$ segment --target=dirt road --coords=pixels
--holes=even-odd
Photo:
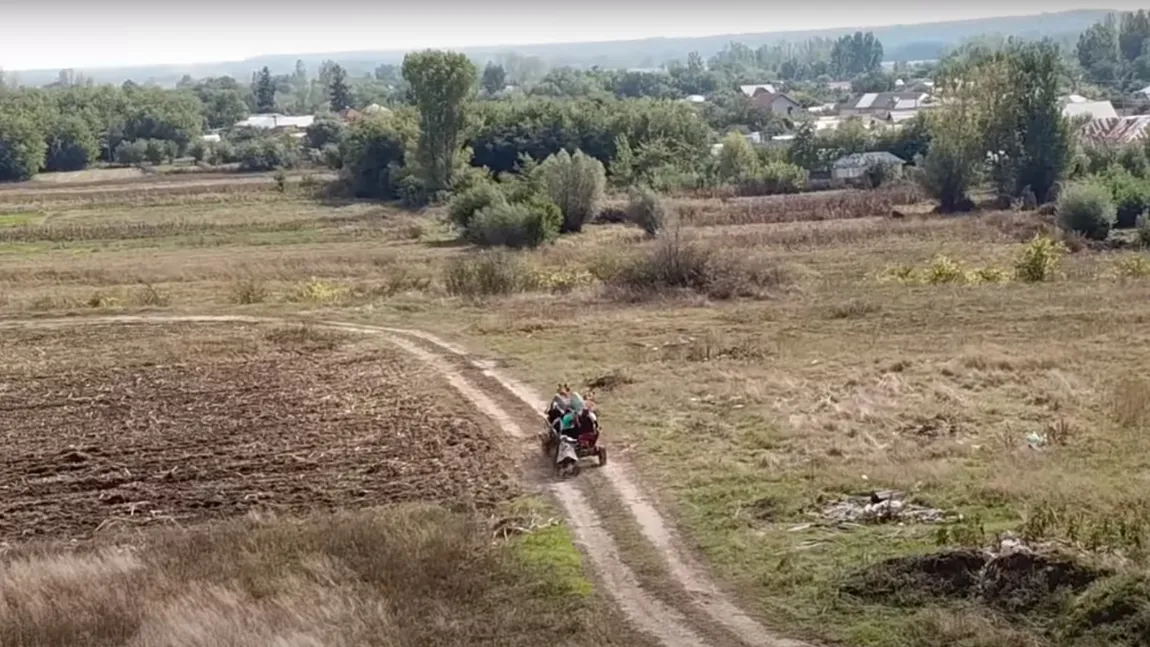
[[[641,586],[633,570],[624,562],[617,543],[575,482],[547,480],[545,487],[561,507],[577,542],[583,546],[598,578],[633,625],[659,640],[666,647],[701,647],[717,643],[755,647],[809,647],[802,643],[777,637],[729,601],[710,580],[702,567],[682,548],[674,532],[641,489],[624,462],[614,460],[602,470],[605,482],[637,523],[645,540],[658,551],[675,583],[687,593],[693,607],[724,633],[719,641],[709,640],[688,616]],[[493,367],[470,357],[465,350],[422,331],[347,323],[308,321],[309,325],[381,336],[440,373],[460,394],[500,425],[507,433],[534,447],[534,433],[546,401],[521,383],[499,373]],[[42,328],[109,325],[183,323],[220,323],[287,324],[301,321],[276,318],[220,315],[124,315],[58,319],[0,320],[0,329],[18,327]],[[464,363],[499,385],[500,389],[482,389],[465,377],[457,364]],[[509,411],[535,411],[533,419]]]

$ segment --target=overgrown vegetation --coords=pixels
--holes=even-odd
[[[1061,193],[1057,205],[1057,216],[1059,224],[1065,230],[1075,232],[1094,240],[1104,240],[1109,234],[1116,220],[1115,209],[1109,194],[1105,188],[1096,184],[1076,184],[1070,186]]]

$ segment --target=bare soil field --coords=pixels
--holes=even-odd
[[[0,408],[5,418],[0,473],[4,494],[0,509],[0,540],[89,538],[99,530],[166,524],[183,526],[258,510],[287,514],[354,509],[398,502],[441,502],[489,508],[518,494],[504,438],[473,423],[466,410],[455,410],[428,370],[384,345],[364,346],[359,338],[303,328],[245,328],[229,330],[183,325],[167,329],[152,327],[98,327],[66,331],[6,333],[0,341]]]

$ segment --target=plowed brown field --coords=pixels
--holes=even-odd
[[[502,436],[482,430],[439,377],[383,342],[300,328],[175,325],[5,332],[0,347],[0,541],[86,538],[102,531],[161,524],[185,524],[261,510],[292,512],[362,507],[404,501],[470,502],[483,508],[517,493]]]

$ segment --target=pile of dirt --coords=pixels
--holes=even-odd
[[[978,603],[1005,617],[1028,623],[1056,644],[1140,647],[1150,644],[1150,577],[1140,573],[1116,573],[1084,564],[1083,558],[1048,545],[1030,546],[1008,535],[991,550],[959,549],[885,560],[851,574],[839,590],[864,601],[905,608],[930,606],[955,602],[964,605]]]
[[[1073,556],[1055,551],[1049,547],[1031,548],[1008,536],[993,550],[959,549],[929,554],[894,558],[878,563],[851,576],[843,587],[844,592],[856,597],[904,606],[920,604],[933,599],[976,599],[999,610],[1010,613],[1026,613],[1059,603],[1065,593],[1079,593],[1107,573],[1083,565]]]

